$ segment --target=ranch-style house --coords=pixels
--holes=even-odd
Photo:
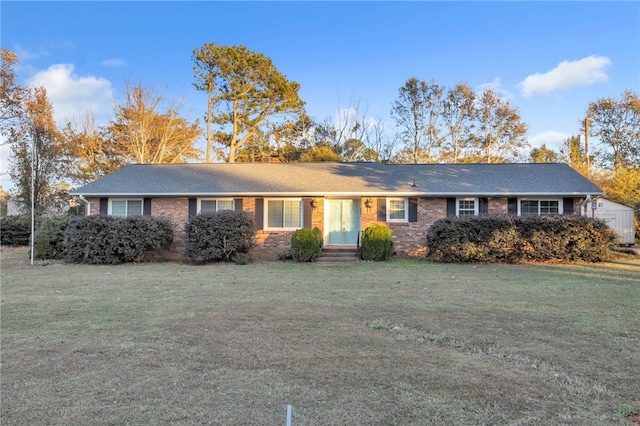
[[[273,259],[288,251],[292,232],[300,228],[319,228],[323,235],[325,246],[357,247],[362,229],[376,222],[391,228],[397,256],[422,257],[426,251],[426,231],[436,220],[452,216],[493,214],[498,215],[581,215],[592,198],[604,194],[601,190],[566,164],[398,164],[317,162],[309,163],[136,164],[127,166],[73,191],[87,204],[87,215],[150,215],[169,219],[175,225],[174,251],[181,252],[184,225],[193,214],[229,209],[244,210],[254,216],[257,227],[256,246],[251,254],[256,258]]]

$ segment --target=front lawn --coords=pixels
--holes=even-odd
[[[604,264],[561,265],[453,265],[414,260],[333,264],[264,263],[195,266],[181,263],[133,264],[114,266],[69,265],[53,262],[29,266],[26,250],[3,250],[1,269],[1,422],[6,425],[137,424],[283,425],[288,403],[292,406],[294,425],[467,425],[471,424],[566,425],[630,424],[622,415],[640,407],[640,259],[629,256]]]

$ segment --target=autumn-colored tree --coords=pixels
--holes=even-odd
[[[298,96],[300,84],[290,81],[278,71],[269,58],[262,54],[251,51],[243,46],[221,46],[210,42],[193,51],[195,85],[196,89],[206,91],[208,96],[207,125],[207,151],[205,155],[206,161],[211,161],[212,142],[219,143],[224,151],[228,149],[227,162],[235,162],[239,148],[252,139],[269,121],[282,119],[283,115],[295,117],[303,112],[304,103]],[[211,124],[217,125],[217,131],[211,130]]]
[[[129,161],[130,156],[120,151],[118,146],[107,139],[103,135],[103,130],[97,127],[95,116],[88,110],[86,116],[79,126],[73,126],[69,122],[61,132],[64,140],[64,151],[68,164],[65,175],[73,181],[84,185],[122,167]]]
[[[314,146],[309,149],[301,156],[300,161],[305,162],[318,162],[323,161],[334,162],[338,162],[341,160],[341,156],[330,148],[329,146]]]
[[[608,168],[627,167],[640,167],[640,97],[630,90],[626,90],[622,94],[620,99],[608,98],[603,98],[589,104],[587,114],[587,119],[590,123],[590,135],[600,140],[600,147],[596,151],[596,158],[604,166]]]
[[[18,62],[16,54],[12,51],[0,48],[1,59],[0,72],[0,134],[7,135],[9,130],[24,113],[24,102],[28,95],[28,90],[16,83],[15,74],[15,68]]]
[[[545,143],[538,148],[532,148],[530,156],[531,163],[555,163],[559,161],[560,155],[555,151],[547,147]]]
[[[106,129],[106,138],[115,146],[114,150],[127,162],[142,163],[179,163],[200,158],[201,152],[194,145],[201,133],[198,120],[192,123],[183,118],[179,117],[179,107],[170,104],[164,111],[158,111],[162,106],[163,96],[156,94],[155,89],[149,86],[143,86],[141,82],[134,86],[126,81],[126,94],[123,102],[115,104],[115,118]]]
[[[527,132],[527,125],[522,122],[517,108],[512,107],[509,102],[505,100],[494,89],[486,89],[478,98],[477,106],[478,114],[478,128],[474,135],[476,146],[476,155],[482,162],[489,163],[511,161],[517,159],[524,148],[528,146],[525,136]]]
[[[439,147],[442,141],[438,122],[441,117],[441,98],[444,92],[444,88],[433,81],[429,83],[411,77],[399,90],[398,98],[392,103],[392,115],[398,128],[398,136],[404,146],[404,152],[413,157],[411,163],[433,162],[435,152]]]
[[[53,119],[52,107],[47,98],[46,89],[41,87],[25,92],[24,105],[24,114],[17,118],[17,122],[9,129],[8,140],[12,150],[12,155],[9,173],[16,189],[16,195],[23,205],[26,213],[31,214],[31,201],[33,196],[34,209],[33,213],[36,217],[42,215],[50,204],[54,186],[63,166],[63,153],[61,139]]]

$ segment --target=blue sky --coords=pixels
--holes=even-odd
[[[605,97],[619,98],[625,88],[640,93],[640,2],[455,2],[206,2],[135,2],[123,1],[101,2],[40,2],[3,0],[0,5],[2,46],[19,54],[18,80],[21,84],[46,86],[58,124],[79,118],[89,106],[103,124],[112,117],[114,97],[121,98],[125,78],[167,91],[165,97],[183,100],[182,114],[190,119],[202,117],[207,104],[203,93],[194,90],[191,51],[209,42],[225,45],[241,45],[270,57],[281,72],[301,85],[300,94],[311,116],[321,120],[338,116],[340,110],[355,106],[391,129],[390,106],[404,82],[412,76],[448,87],[463,81],[478,90],[489,85],[502,91],[528,126],[530,144],[557,147],[564,138],[577,133],[589,102]],[[6,172],[6,149],[1,152],[0,172]],[[8,187],[6,174],[0,176],[3,186]]]

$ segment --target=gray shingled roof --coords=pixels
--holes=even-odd
[[[375,163],[322,163],[266,163],[129,165],[74,191],[73,194],[87,196],[310,196],[383,196],[387,195],[412,196],[526,196],[539,195],[572,196],[601,195],[603,191],[565,164],[420,164],[387,165]]]

